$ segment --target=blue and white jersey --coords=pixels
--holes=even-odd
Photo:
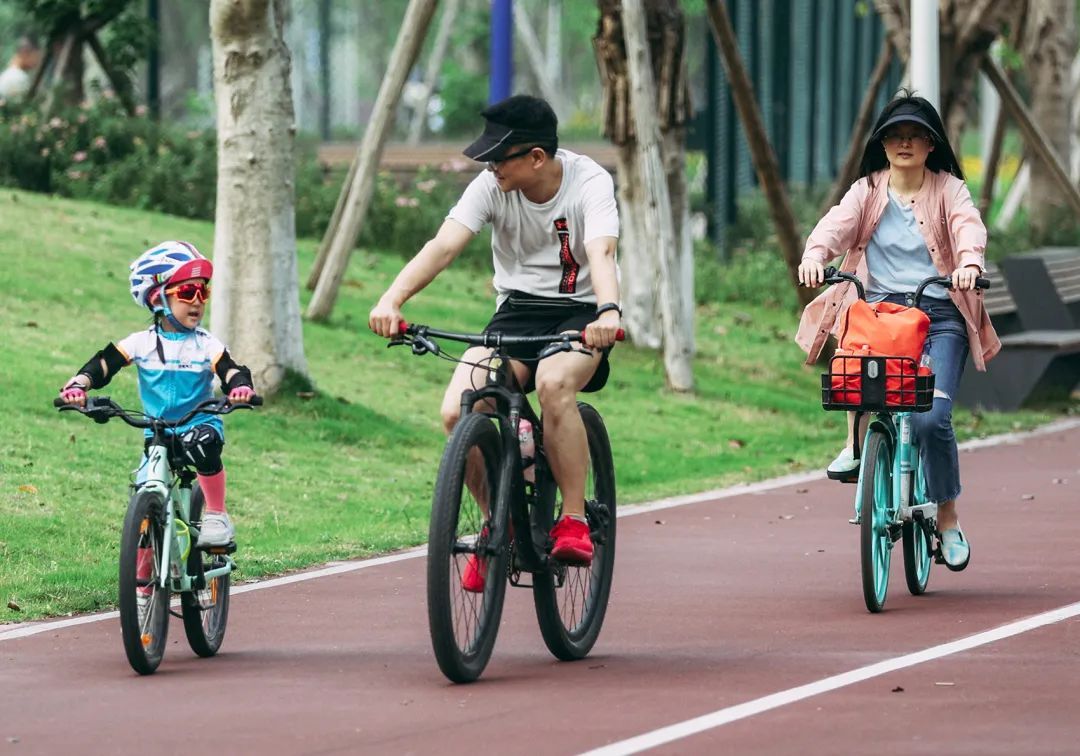
[[[146,414],[176,421],[202,402],[213,398],[214,369],[225,350],[224,343],[200,327],[189,333],[168,332],[151,325],[149,329],[131,334],[116,345],[123,356],[137,367],[140,398]],[[198,424],[210,424],[224,438],[222,420],[216,415],[200,414],[174,432],[179,434]],[[159,336],[165,360],[163,364],[157,348]]]

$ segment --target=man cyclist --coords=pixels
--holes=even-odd
[[[511,335],[536,335],[582,329],[592,353],[560,352],[536,363],[542,345],[510,346],[511,363],[520,385],[535,389],[542,409],[546,456],[563,498],[563,516],[554,526],[552,557],[568,564],[588,565],[594,554],[584,511],[585,482],[589,453],[585,429],[577,408],[576,392],[600,390],[608,378],[608,355],[621,321],[616,253],[619,222],[612,177],[592,159],[558,148],[557,119],[547,101],[517,94],[482,111],[486,126],[481,136],[463,151],[468,158],[487,163],[487,168],[470,183],[437,232],[402,270],[370,312],[369,328],[383,337],[398,335],[402,306],[447,267],[487,223],[491,224],[497,310],[485,330]],[[459,420],[461,393],[484,383],[484,371],[465,363],[477,363],[492,352],[483,346],[467,349],[446,390],[440,411],[447,434]]]

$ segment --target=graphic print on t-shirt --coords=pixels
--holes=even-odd
[[[560,261],[562,265],[562,274],[559,287],[559,294],[571,294],[575,293],[580,266],[572,255],[570,247],[570,237],[567,219],[565,217],[554,220],[555,229],[560,241]]]

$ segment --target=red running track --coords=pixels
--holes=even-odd
[[[610,754],[656,745],[661,753],[942,754],[1076,753],[1080,748],[1080,603],[1080,517],[1080,422],[961,454],[965,488],[960,516],[972,543],[972,566],[957,575],[935,566],[926,596],[908,596],[897,551],[885,613],[870,616],[862,605],[856,528],[847,524],[854,488],[819,479],[641,513],[620,520],[615,584],[604,630],[593,654],[581,663],[557,663],[542,645],[527,591],[509,589],[505,617],[492,662],[480,682],[465,687],[447,684],[435,665],[426,632],[423,558],[410,558],[234,595],[226,644],[217,658],[200,660],[188,650],[179,621],[173,622],[168,653],[157,675],[141,679],[128,668],[114,617],[19,637],[27,628],[0,626],[0,753],[182,753],[209,748],[228,753],[344,754],[349,753],[577,753],[611,744]],[[970,646],[841,686],[840,675],[975,635]],[[1011,626],[1019,620],[1067,607],[1041,627]],[[1011,636],[985,642],[976,635],[1005,625]],[[716,726],[697,728],[680,722],[708,716]],[[674,725],[677,739],[667,742],[655,731]]]

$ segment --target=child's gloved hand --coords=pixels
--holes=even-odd
[[[255,392],[250,386],[238,386],[229,391],[228,400],[232,403],[248,403]]]
[[[67,404],[71,404],[79,406],[85,406],[87,394],[84,385],[79,381],[77,377],[74,377],[61,389],[60,394],[61,399]]]

